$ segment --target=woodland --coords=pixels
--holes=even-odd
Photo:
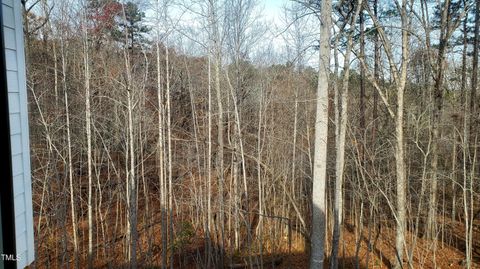
[[[480,101],[479,92],[480,0],[269,0],[23,0],[24,31],[29,109],[35,246],[34,268],[418,268],[480,268]]]

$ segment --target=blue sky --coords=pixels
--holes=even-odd
[[[264,6],[265,8],[264,13],[271,19],[275,19],[273,20],[277,21],[281,15],[283,6],[290,0],[262,0],[264,1],[259,1],[260,5]]]
[[[278,9],[282,7],[288,0],[265,0],[260,2],[265,5],[266,10],[267,9]]]

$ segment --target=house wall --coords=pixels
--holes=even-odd
[[[25,60],[23,31],[22,8],[20,0],[2,0],[2,5],[5,48],[5,56],[6,60],[10,127],[12,158],[12,165],[14,192],[15,227],[17,258],[18,257],[17,268],[23,268],[31,263],[34,259],[34,245],[32,199],[30,158],[27,98]]]

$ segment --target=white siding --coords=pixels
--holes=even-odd
[[[8,1],[3,1],[3,23],[5,27],[8,27],[14,29],[15,27],[14,5],[13,3],[5,3]]]
[[[21,134],[21,122],[20,113],[13,113],[11,114],[10,115],[10,131],[11,135]]]
[[[15,222],[16,243],[17,253],[20,259],[17,264],[17,268],[23,268],[29,265],[34,259],[33,215],[32,210],[31,172],[30,159],[28,119],[25,62],[22,17],[22,9],[20,0],[2,0],[3,20],[4,27],[5,53],[6,58],[8,91],[12,152],[12,163],[14,194]]]

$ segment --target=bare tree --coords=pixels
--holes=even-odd
[[[90,93],[90,69],[89,46],[89,36],[88,34],[86,13],[85,11],[84,16],[85,16],[83,28],[83,34],[84,70],[85,104],[86,134],[87,146],[87,162],[88,184],[88,196],[87,200],[88,210],[88,267],[93,269],[93,217],[92,194],[93,183],[92,180],[92,133],[91,122],[92,114],[91,116]]]
[[[409,30],[411,27],[413,1],[404,0],[395,7],[400,15],[401,25],[401,63],[399,68],[397,65],[394,56],[394,51],[390,40],[384,30],[377,17],[369,7],[368,12],[373,21],[374,25],[377,29],[386,54],[389,65],[389,70],[395,86],[396,94],[396,111],[393,110],[378,83],[371,75],[369,77],[373,85],[382,99],[390,116],[395,122],[395,159],[396,181],[396,208],[394,214],[396,225],[396,237],[395,241],[396,257],[395,268],[401,268],[403,265],[403,255],[406,242],[405,241],[407,194],[407,179],[405,162],[404,137],[404,94],[407,81],[407,74],[410,51],[410,34]],[[365,62],[360,58],[362,65],[366,68]]]
[[[337,99],[340,94],[340,102],[336,103],[336,117],[335,121],[336,125],[336,172],[334,206],[334,226],[332,242],[332,254],[330,260],[330,268],[338,268],[338,251],[343,219],[343,187],[345,160],[345,142],[347,129],[348,111],[349,91],[350,59],[353,43],[353,28],[355,27],[356,19],[362,7],[362,0],[360,0],[355,3],[354,7],[355,11],[351,18],[345,18],[346,20],[350,20],[350,28],[347,35],[347,44],[344,57],[342,87],[341,92],[338,92],[338,87],[335,87],[335,94]]]
[[[320,38],[319,61],[316,114],[315,121],[315,142],[313,176],[312,201],[313,205],[312,214],[311,247],[310,268],[323,268],[324,262],[324,248],[327,212],[326,207],[326,172],[327,150],[328,126],[328,95],[329,77],[330,55],[330,44],[331,16],[332,4],[330,0],[325,0],[321,2],[320,13]]]

